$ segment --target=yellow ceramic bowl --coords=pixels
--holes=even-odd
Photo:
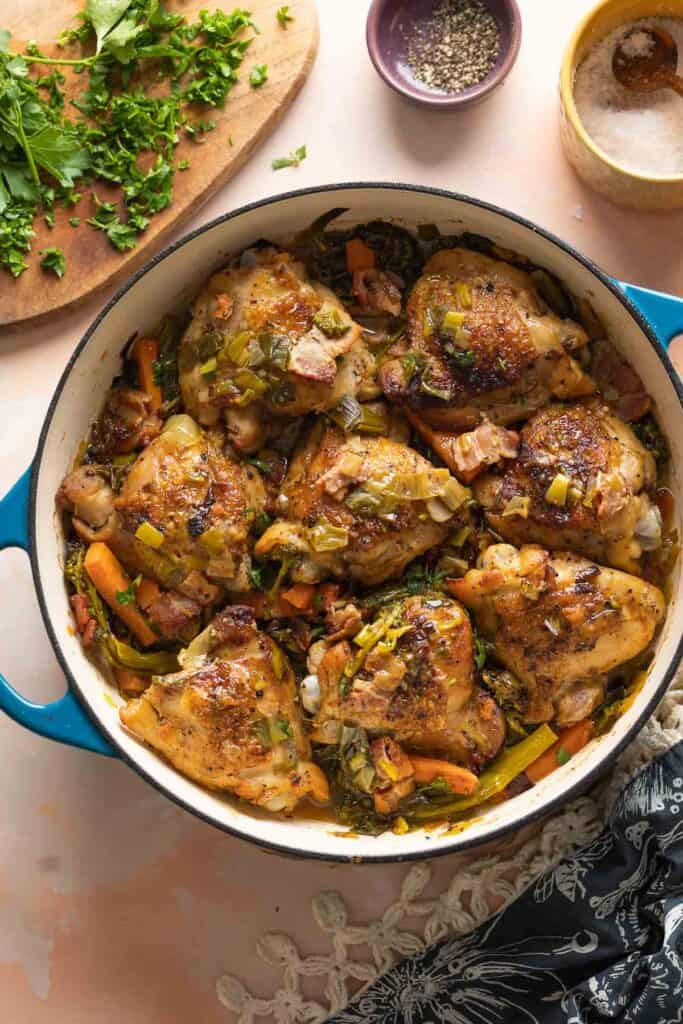
[[[669,177],[653,177],[627,170],[597,146],[584,129],[574,102],[573,88],[576,69],[588,52],[607,35],[624,23],[647,17],[683,17],[683,0],[603,0],[581,22],[571,38],[564,55],[560,78],[561,122],[561,137],[567,157],[579,175],[587,184],[616,203],[641,210],[671,209],[683,206],[683,174]]]

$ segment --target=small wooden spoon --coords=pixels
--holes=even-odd
[[[670,87],[683,97],[683,78],[676,74],[678,59],[677,45],[671,35],[663,29],[653,27],[632,29],[617,46],[613,55],[612,68],[615,77],[623,86],[632,91],[644,93]],[[651,40],[650,51],[641,56],[630,55],[624,48],[625,42],[636,34],[646,34]]]

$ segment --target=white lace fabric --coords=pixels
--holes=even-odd
[[[282,969],[282,985],[268,998],[254,997],[240,980],[226,973],[216,981],[216,995],[236,1024],[273,1021],[277,1024],[320,1024],[345,1007],[353,996],[402,959],[414,955],[443,938],[466,934],[517,897],[533,879],[596,837],[603,827],[612,802],[628,781],[650,762],[683,738],[683,671],[679,673],[657,711],[619,759],[611,775],[586,796],[577,799],[552,816],[523,830],[519,835],[474,852],[452,855],[446,884],[435,896],[425,896],[433,874],[428,859],[408,868],[397,897],[378,918],[367,923],[352,923],[340,893],[326,890],[313,897],[313,917],[326,938],[327,952],[302,957],[291,937],[281,933],[265,933],[257,944],[257,954],[265,963]]]

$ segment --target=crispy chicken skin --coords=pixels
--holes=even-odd
[[[363,378],[373,370],[374,362],[360,339],[362,328],[353,321],[332,291],[308,280],[303,264],[294,261],[291,255],[271,248],[251,249],[248,263],[215,274],[194,303],[192,321],[181,342],[179,359],[181,392],[187,411],[205,425],[216,424],[224,411],[229,425],[252,405],[271,414],[298,415],[333,408],[345,394],[355,395]],[[207,360],[216,359],[215,369],[207,373]]]
[[[515,544],[537,542],[553,549],[568,548],[602,562],[632,571],[637,569],[642,551],[655,549],[662,542],[660,513],[645,491],[656,484],[655,458],[644,448],[629,426],[605,405],[552,405],[536,413],[522,431],[519,456],[506,464],[500,473],[490,472],[474,483],[475,498],[484,507],[490,526],[504,538]]]
[[[115,503],[121,527],[128,534],[133,534],[144,521],[163,533],[163,543],[159,552],[203,572],[208,578],[233,590],[247,590],[250,565],[248,546],[250,522],[265,506],[265,492],[259,473],[250,465],[237,463],[224,452],[224,436],[220,430],[201,431],[188,415],[170,418],[162,434],[139,455],[128,474]]]
[[[664,597],[658,588],[633,575],[601,566],[568,551],[552,554],[532,544],[518,549],[510,545],[499,544],[489,547],[480,559],[480,567],[467,572],[464,577],[449,584],[455,596],[474,612],[479,630],[493,643],[497,657],[526,686],[527,696],[523,719],[530,723],[554,720],[560,728],[589,716],[603,699],[605,674],[642,652],[650,642],[666,611]]]
[[[407,302],[408,337],[392,350],[380,371],[380,381],[387,397],[418,410],[432,426],[462,430],[474,428],[485,412],[493,422],[505,425],[525,418],[552,398],[576,398],[593,393],[596,385],[568,353],[587,344],[588,336],[576,322],[560,319],[543,304],[528,274],[508,264],[466,249],[441,250],[428,261]]]
[[[327,800],[327,784],[323,772],[310,761],[310,745],[303,730],[296,695],[294,675],[288,661],[272,639],[257,629],[251,609],[234,606],[225,608],[181,656],[183,671],[169,676],[156,677],[144,694],[120,709],[121,720],[129,730],[165,756],[179,771],[208,788],[232,792],[237,796],[269,811],[291,811],[302,798],[309,794],[319,801]]]
[[[267,558],[289,553],[294,559],[290,574],[292,579],[311,583],[327,576],[350,577],[372,586],[400,573],[410,561],[443,540],[452,527],[457,508],[465,503],[470,493],[444,470],[438,471],[409,446],[383,437],[347,436],[339,428],[315,428],[294,457],[283,488],[285,515],[267,529],[255,546],[256,557]],[[429,486],[435,480],[435,492],[442,485],[444,474],[449,493],[427,500],[411,500],[407,497],[391,498],[392,488],[403,489],[419,478]],[[337,546],[328,548],[329,533],[336,531],[330,542]]]
[[[322,694],[322,704],[314,722],[313,738],[322,742],[336,742],[339,723],[355,724],[374,734],[389,734],[408,749],[437,752],[466,766],[479,768],[497,753],[503,743],[505,732],[503,717],[495,702],[478,687],[475,676],[473,635],[468,615],[459,603],[439,595],[407,598],[395,612],[399,635],[392,650],[384,652],[381,641],[371,649],[355,675],[344,685],[344,673],[360,649],[345,639],[326,650],[317,670]]]

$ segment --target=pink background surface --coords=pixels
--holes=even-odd
[[[215,979],[225,971],[239,976],[256,992],[271,994],[281,975],[256,957],[256,938],[266,930],[288,931],[306,954],[329,948],[311,915],[310,898],[321,889],[340,889],[356,922],[376,917],[395,896],[406,869],[400,866],[352,867],[299,862],[269,855],[211,829],[176,808],[120,763],[38,739],[0,716],[0,1003],[2,1020],[18,1024],[68,1024],[86,1019],[97,1024],[172,1024],[193,1020],[213,1024],[231,1019],[215,997]],[[292,188],[353,179],[405,181],[451,188],[506,206],[564,237],[615,276],[662,290],[683,294],[683,214],[642,215],[619,210],[586,190],[567,167],[559,146],[557,80],[561,53],[572,27],[591,5],[587,0],[521,0],[524,34],[520,59],[503,89],[481,107],[460,115],[429,114],[406,105],[380,82],[367,59],[363,37],[367,0],[320,0],[321,52],[310,80],[283,124],[254,156],[248,166],[189,224],[190,228],[245,202]],[[0,491],[6,490],[30,462],[50,395],[72,349],[107,296],[102,294],[62,321],[27,330],[4,331],[0,340]],[[32,699],[50,699],[63,692],[64,682],[43,630],[24,555],[7,551],[0,561],[0,666],[16,687]],[[309,156],[298,170],[270,171],[270,161],[306,142]],[[438,863],[437,879],[452,873],[457,863],[447,858]]]

